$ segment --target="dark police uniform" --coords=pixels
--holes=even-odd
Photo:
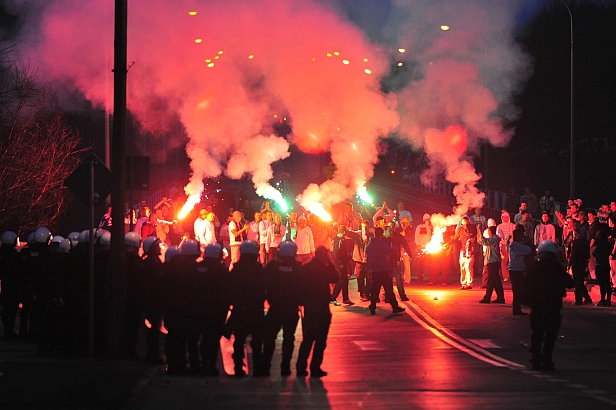
[[[220,259],[210,258],[206,258],[197,266],[198,278],[198,293],[202,296],[197,309],[202,312],[200,331],[202,335],[202,339],[200,348],[201,352],[203,373],[207,376],[215,376],[219,375],[219,371],[216,367],[221,338],[223,334],[225,323],[231,302],[228,283],[229,275],[228,269]]]
[[[4,338],[8,339],[16,336],[14,329],[16,321],[16,314],[19,307],[23,276],[20,255],[12,244],[3,244],[0,248],[0,280],[2,287],[0,297],[0,301],[3,307],[1,319],[4,327]]]
[[[304,314],[302,322],[303,339],[299,349],[296,366],[297,376],[307,376],[307,362],[311,350],[313,350],[310,366],[311,377],[320,377],[326,374],[320,368],[322,361],[331,319],[331,314],[329,309],[330,301],[330,283],[337,283],[339,279],[337,270],[333,264],[322,261],[319,256],[325,248],[319,247],[317,251],[317,256],[301,267],[300,274],[301,303],[304,307]]]
[[[532,333],[531,338],[532,365],[534,370],[553,370],[552,356],[561,323],[562,298],[566,296],[566,288],[573,288],[573,281],[565,269],[556,259],[556,254],[541,252],[537,261],[530,264],[524,282],[525,301],[531,308],[530,321]]]
[[[195,255],[175,255],[173,259],[165,264],[163,283],[163,288],[165,292],[163,308],[166,328],[168,332],[165,342],[165,353],[167,357],[168,374],[183,374],[189,371],[186,365],[186,352],[188,351],[191,373],[195,373],[200,371],[198,344],[200,313],[197,306],[201,297],[198,284],[199,277],[197,269],[198,265]]]
[[[299,318],[298,313],[300,284],[299,279],[300,263],[293,258],[284,257],[281,261],[276,260],[269,263],[264,270],[267,298],[270,307],[265,320],[264,347],[264,356],[263,361],[265,374],[269,374],[272,359],[275,348],[276,338],[281,327],[283,331],[281,375],[291,375],[290,364],[294,348],[295,334]]]
[[[252,336],[251,342],[254,376],[261,376],[265,375],[263,367],[263,337],[265,316],[264,315],[265,287],[263,276],[263,267],[254,254],[241,255],[239,262],[235,263],[229,275],[231,283],[232,297],[231,301],[233,306],[232,319],[235,337],[233,358],[235,366],[235,376],[244,376],[243,364],[244,356],[244,344],[248,335]]]

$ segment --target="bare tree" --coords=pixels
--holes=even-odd
[[[65,178],[73,172],[80,163],[80,154],[86,150],[80,147],[81,138],[76,130],[65,123],[61,112],[54,107],[54,94],[49,86],[38,81],[34,70],[26,63],[12,59],[12,48],[0,50],[0,231],[11,229],[21,234],[29,232],[41,226],[45,226],[52,230],[58,226],[64,207],[68,192],[63,185]]]

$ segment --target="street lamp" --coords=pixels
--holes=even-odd
[[[573,22],[572,13],[567,3],[563,0],[561,0],[564,5],[567,9],[570,19],[570,178],[569,197],[574,198],[575,189],[574,164],[574,45]]]

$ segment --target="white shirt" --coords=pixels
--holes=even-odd
[[[238,231],[244,227],[240,224],[242,223],[237,223],[236,221],[232,220],[233,221],[229,222],[228,228],[228,232],[230,240],[230,245],[239,245],[241,244],[243,240],[242,235],[243,237],[243,233],[237,236],[239,240],[236,240],[236,236],[233,234],[233,230]]]
[[[251,221],[248,225],[250,226],[249,227],[246,233],[247,240],[251,240],[257,242],[255,243],[260,243],[260,236],[259,223],[254,222],[256,221]]]
[[[315,252],[315,248],[313,234],[311,229],[308,225],[303,229],[299,229],[296,231],[294,241],[297,247],[297,254],[310,254]]]
[[[205,225],[205,229],[204,238],[205,242],[204,245],[208,245],[217,243],[215,231],[215,227],[214,223],[207,220],[205,220],[206,224]]]
[[[206,224],[207,220],[203,219],[200,217],[195,220],[193,227],[194,229],[194,234],[195,238],[200,244],[204,245],[206,244],[205,239]]]
[[[274,222],[269,222],[265,220],[261,220],[259,224],[259,243],[262,244],[266,244],[267,242],[267,237],[268,229],[273,223]]]
[[[286,233],[286,226],[283,224],[280,225],[280,230],[278,235],[274,233],[275,228],[275,224],[272,222],[267,231],[266,238],[266,250],[268,251],[272,248],[278,248],[283,241]]]

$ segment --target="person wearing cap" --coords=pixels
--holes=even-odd
[[[425,272],[426,262],[429,255],[422,251],[429,243],[432,237],[433,228],[430,222],[430,215],[426,213],[423,216],[423,223],[416,227],[414,239],[418,252],[422,253],[418,259],[417,257],[417,280],[418,284],[422,284]],[[427,264],[430,271],[433,269],[431,261]]]
[[[562,298],[566,296],[566,289],[573,287],[573,281],[562,265],[558,262],[556,245],[550,241],[543,241],[538,246],[538,257],[536,262],[532,262],[529,266],[524,281],[525,300],[531,309],[530,317],[531,337],[532,369],[537,371],[541,370],[554,371],[554,364],[552,360],[554,347],[562,321],[561,312],[562,306]]]
[[[293,241],[297,247],[297,261],[303,264],[311,260],[314,256],[315,252],[314,237],[311,228],[307,224],[307,219],[304,215],[300,215],[297,221],[297,229],[294,234]]]

